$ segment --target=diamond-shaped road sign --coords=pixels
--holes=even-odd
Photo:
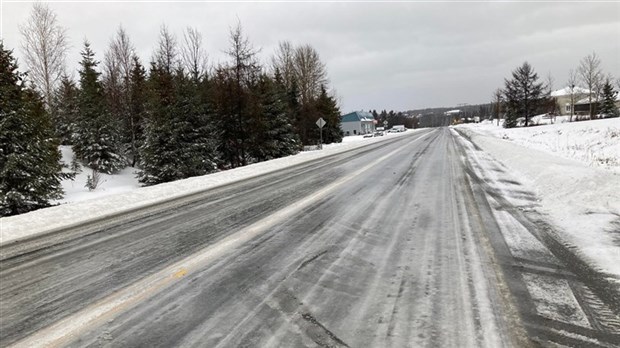
[[[323,128],[323,127],[326,123],[326,122],[323,118],[319,118],[316,123],[319,128]]]

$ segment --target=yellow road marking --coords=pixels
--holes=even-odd
[[[174,277],[176,278],[180,278],[186,275],[188,272],[185,268],[181,268],[176,272],[174,273]]]

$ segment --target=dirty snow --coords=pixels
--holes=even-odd
[[[535,303],[537,312],[542,316],[552,319],[587,328],[591,328],[588,320],[575,297],[567,281],[563,279],[559,279],[555,277],[526,273],[521,274],[525,281],[528,291]]]
[[[85,178],[88,173],[87,169],[73,182],[64,182],[62,187],[67,187],[67,194],[62,201],[67,203],[15,216],[0,218],[0,244],[34,235],[46,233],[57,229],[115,215],[121,212],[129,211],[140,207],[152,205],[165,200],[186,196],[192,193],[272,172],[288,167],[360,147],[369,144],[408,135],[423,130],[411,130],[407,132],[391,134],[382,137],[366,138],[359,136],[345,137],[342,143],[325,145],[323,150],[302,152],[296,155],[286,157],[211,174],[148,187],[137,187],[137,182],[133,176],[133,169],[127,169],[118,176],[106,176],[100,188],[90,193],[84,188]],[[64,149],[63,154],[68,159],[71,151]]]

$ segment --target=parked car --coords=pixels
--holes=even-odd
[[[375,138],[377,136],[383,136],[384,134],[384,132],[382,131],[375,131],[374,134]]]
[[[369,138],[373,137],[373,133],[366,133],[368,134],[364,134],[363,137],[364,138]]]

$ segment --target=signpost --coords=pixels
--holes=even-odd
[[[317,125],[320,129],[320,140],[319,149],[322,149],[322,129],[326,122],[321,116],[317,121],[316,123]]]

